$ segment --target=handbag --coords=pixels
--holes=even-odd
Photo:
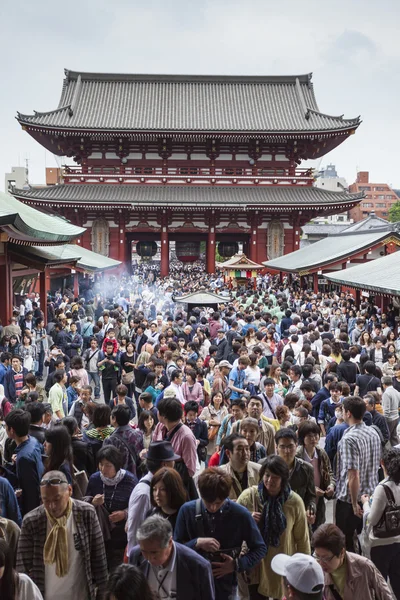
[[[122,383],[125,385],[129,385],[133,383],[134,379],[134,371],[132,371],[122,375]]]
[[[213,425],[209,425],[208,428],[208,437],[209,441],[211,441],[215,439],[218,433],[220,426]]]
[[[387,504],[380,520],[373,528],[373,533],[376,538],[388,538],[400,535],[400,506],[396,505],[392,491],[388,486],[382,483],[387,499]]]
[[[75,499],[82,500],[86,493],[87,488],[88,484],[88,479],[87,475],[85,471],[79,471],[74,464],[73,466],[74,475],[73,478],[73,496]]]

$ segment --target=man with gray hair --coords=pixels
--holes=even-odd
[[[155,597],[165,600],[215,600],[215,594],[213,578],[210,563],[194,551],[181,544],[173,541],[171,524],[168,520],[158,515],[154,515],[145,520],[139,528],[136,535],[139,545],[132,549],[129,556],[129,563],[139,568],[145,576]]]
[[[400,392],[394,388],[392,378],[386,376],[381,379],[384,392],[382,396],[382,405],[384,416],[385,417],[389,432],[389,441],[392,446],[396,446],[399,442],[397,434],[397,428],[399,420]]]

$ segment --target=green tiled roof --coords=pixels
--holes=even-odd
[[[46,214],[32,207],[26,205],[12,196],[6,193],[0,192],[0,227],[6,231],[11,239],[21,242],[40,243],[51,243],[70,242],[84,233],[85,229],[74,225],[64,219],[54,216]]]
[[[76,266],[86,270],[96,272],[114,268],[119,266],[121,262],[96,253],[82,247],[76,244],[67,244],[59,246],[37,246],[29,248],[29,255],[34,258],[50,263],[67,264],[70,262],[76,264]],[[17,247],[17,251],[23,252],[22,247]]]
[[[342,270],[324,274],[324,277],[335,283],[337,283],[351,287],[360,288],[378,293],[391,294],[400,296],[400,252],[395,252],[384,257]]]
[[[305,271],[329,264],[341,260],[347,260],[347,258],[356,254],[364,249],[367,251],[368,249],[386,238],[393,236],[400,238],[398,234],[389,229],[385,231],[366,233],[365,232],[346,235],[343,233],[330,236],[315,243],[273,260],[264,262],[264,265],[272,269],[284,272],[296,272]]]

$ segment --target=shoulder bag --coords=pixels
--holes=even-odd
[[[396,505],[392,491],[388,486],[382,483],[387,499],[387,504],[380,520],[373,528],[373,533],[376,538],[387,538],[400,535],[400,506]]]

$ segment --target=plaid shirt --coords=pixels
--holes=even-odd
[[[352,502],[348,484],[348,470],[358,470],[360,482],[359,497],[363,494],[372,494],[378,484],[378,470],[380,465],[381,451],[381,444],[379,435],[372,427],[368,427],[363,423],[351,426],[345,430],[343,436],[338,445],[337,460],[337,477],[336,498],[343,501],[350,503]]]
[[[81,546],[81,556],[84,563],[89,592],[88,600],[96,600],[96,587],[99,594],[105,591],[108,576],[106,556],[103,537],[95,510],[89,503],[73,500],[72,514],[77,528],[77,532]],[[44,506],[42,505],[30,512],[25,516],[22,524],[17,553],[16,566],[19,572],[27,574],[39,588],[43,596],[47,595],[45,588],[45,569],[43,551],[47,533],[47,518]]]

